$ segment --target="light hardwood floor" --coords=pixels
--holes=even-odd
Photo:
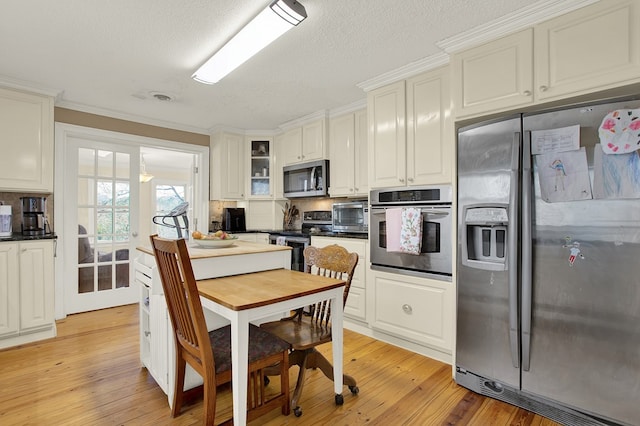
[[[138,311],[137,304],[74,315],[58,323],[58,338],[0,351],[0,425],[198,425],[202,423],[202,404],[199,400],[185,407],[181,416],[171,420],[166,396],[140,364],[138,344]],[[458,386],[451,378],[451,366],[349,331],[345,329],[345,371],[356,378],[361,393],[355,397],[345,388],[344,406],[334,406],[333,385],[318,371],[310,371],[300,404],[304,415],[283,417],[277,409],[255,421],[251,425],[356,425],[360,424],[407,425],[518,425],[552,426],[557,423],[502,402],[483,397]],[[219,393],[218,414],[223,421],[231,412],[229,388]],[[297,368],[291,368],[291,380],[294,385]],[[322,350],[330,354],[330,344]],[[276,379],[270,386],[277,386]]]

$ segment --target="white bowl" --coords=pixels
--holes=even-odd
[[[192,239],[198,246],[205,248],[219,248],[228,247],[234,244],[238,239],[237,237],[228,238],[223,240],[221,239]]]

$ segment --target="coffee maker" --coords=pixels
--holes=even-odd
[[[245,212],[244,208],[224,208],[223,212],[222,221],[222,230],[229,232],[242,232],[246,231]]]
[[[22,215],[22,235],[31,236],[46,235],[48,226],[46,216],[46,197],[21,197]]]

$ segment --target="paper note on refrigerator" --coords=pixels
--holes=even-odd
[[[580,149],[580,125],[576,125],[560,128],[541,130],[536,130],[531,132],[531,149],[533,155],[555,152],[559,152],[574,151]]]
[[[577,151],[557,152],[551,152],[536,156],[536,167],[539,177],[541,192],[541,197],[544,201],[551,202],[558,202],[591,199],[592,195],[585,147]]]
[[[595,199],[617,199],[640,198],[640,156],[638,151],[616,155],[605,155],[600,144],[596,144],[594,148],[594,181],[593,194]]]

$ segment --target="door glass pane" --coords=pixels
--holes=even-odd
[[[116,182],[115,205],[120,206],[130,206],[130,193],[129,182]]]
[[[97,187],[97,204],[103,206],[111,206],[113,201],[113,182],[109,181],[99,180]]]
[[[90,234],[91,235],[95,234],[94,223],[94,215],[95,209],[91,207],[80,207],[77,212],[78,218],[78,224],[82,226],[84,229],[82,233]]]
[[[78,175],[94,175],[95,167],[95,149],[80,148],[78,151]]]
[[[100,291],[109,290],[113,288],[112,283],[112,264],[107,264],[109,265],[104,265],[98,266],[98,290]]]
[[[90,267],[83,267],[78,269],[78,293],[89,293],[94,291],[94,267],[92,266]]]
[[[95,204],[95,180],[91,178],[78,178],[78,204],[84,205],[91,204]]]
[[[111,241],[112,237],[111,236],[113,232],[113,209],[105,209],[103,208],[98,211],[97,216],[97,236],[99,241],[105,241],[103,240]]]
[[[116,178],[130,179],[130,155],[125,153],[116,153]]]
[[[115,212],[115,220],[114,227],[115,225],[114,234],[114,241],[127,241],[130,228],[130,213],[128,209],[117,209]]]
[[[112,152],[108,151],[99,150],[97,156],[98,154],[98,169],[97,174],[102,177],[113,177],[114,160],[114,156]]]

